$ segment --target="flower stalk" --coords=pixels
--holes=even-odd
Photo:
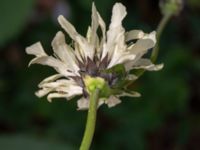
[[[90,96],[89,102],[89,107],[87,119],[85,130],[82,142],[80,148],[80,150],[89,150],[90,146],[91,145],[94,134],[96,121],[97,110],[98,104],[99,94],[100,90],[97,88],[94,90],[93,91]]]
[[[157,35],[156,36],[157,42],[155,46],[152,51],[151,57],[151,61],[154,63],[157,59],[159,51],[160,38],[163,31],[170,19],[171,19],[172,15],[173,14],[166,14],[168,15],[164,15],[159,24],[156,31],[157,31]]]

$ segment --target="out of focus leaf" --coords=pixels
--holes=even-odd
[[[0,148],[3,150],[37,150],[73,150],[75,149],[66,144],[63,144],[50,141],[41,139],[42,138],[36,138],[28,136],[14,135],[12,136],[0,136]]]
[[[2,46],[10,39],[14,37],[18,34],[20,33],[27,21],[27,18],[30,13],[31,8],[33,5],[34,0],[19,0],[15,1],[11,0],[1,0],[0,3],[0,16],[1,20],[0,27],[0,46]]]

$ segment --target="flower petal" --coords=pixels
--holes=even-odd
[[[120,99],[119,99],[115,96],[111,95],[106,101],[105,99],[105,103],[109,106],[107,107],[113,107],[122,102],[121,101]]]
[[[40,98],[46,95],[53,90],[50,88],[44,88],[42,89],[41,89],[36,92],[35,93],[36,96]]]
[[[77,106],[78,106],[77,110],[87,110],[89,107],[89,100],[83,97],[81,98],[77,101]],[[99,102],[98,107],[100,107],[104,102],[104,100],[100,99]]]
[[[91,16],[92,20],[91,31],[91,36],[90,43],[96,47],[97,47],[98,43],[97,44],[98,39],[97,32],[96,34],[99,25],[98,21],[98,17],[96,8],[94,2],[92,5],[92,18]]]
[[[138,79],[138,77],[136,75],[132,74],[128,74],[126,77],[127,80],[129,80],[133,81]]]
[[[67,32],[72,39],[80,45],[80,50],[83,52],[81,52],[83,57],[85,58],[89,57],[89,58],[93,59],[94,53],[95,52],[92,46],[88,43],[86,39],[79,34],[77,32],[73,25],[67,21],[61,14],[58,18],[58,21],[63,29]]]
[[[129,97],[140,97],[142,95],[140,93],[133,91],[128,92],[130,93],[126,92],[121,93],[123,94],[117,95],[120,97],[128,96]]]
[[[122,64],[123,63],[124,65],[125,62],[132,61],[136,58],[136,55],[135,54],[131,54],[126,52],[123,53],[122,51],[121,53],[116,50],[113,55],[113,57],[110,62],[107,68],[110,68],[118,64]]]
[[[56,75],[53,75],[44,79],[44,80],[40,82],[38,86],[41,87],[43,84],[54,81],[58,79],[64,75],[58,74],[54,74]]]
[[[51,78],[47,78],[46,80],[39,84],[39,86],[41,89],[37,92],[36,93],[37,96],[40,97],[44,96],[50,92],[55,92],[52,94],[50,93],[48,97],[48,100],[50,100],[55,97],[55,98],[61,96],[59,97],[64,97],[68,99],[69,101],[72,97],[83,94],[82,93],[82,87],[78,86],[76,82],[74,80],[62,79],[52,82],[46,82],[48,81],[52,81],[50,80],[54,78],[57,76],[52,76]]]
[[[32,60],[31,61],[29,64],[38,64],[47,65],[52,67],[58,72],[63,75],[67,77],[70,76],[74,76],[74,73],[71,72],[66,69],[67,67],[66,65],[55,58],[51,56],[44,56],[40,57],[37,57]]]
[[[155,46],[156,42],[156,32],[154,31],[155,32],[151,32],[151,33],[146,35],[141,39],[140,39],[134,44],[128,48],[132,53],[136,54],[140,53],[144,53],[148,51],[150,49]]]
[[[89,107],[89,100],[87,100],[87,99],[83,97],[77,101],[78,110],[87,110]]]
[[[128,32],[126,32],[125,36],[125,40],[128,41],[136,39],[139,39],[143,37],[144,36],[144,32],[141,30],[132,30]]]
[[[124,33],[125,31],[123,27],[122,26],[122,21],[126,15],[127,14],[126,9],[121,3],[116,3],[113,7],[111,21],[111,25],[110,23],[109,29],[107,33],[107,42],[103,49],[102,58],[100,59],[103,59],[108,53],[109,59],[114,57],[113,55],[114,51],[119,50],[124,51],[125,49],[125,40]],[[120,49],[116,49],[116,45],[120,45]]]
[[[143,59],[138,60],[134,65],[132,68],[135,69],[144,69],[150,71],[157,71],[162,69],[164,65],[162,64],[160,64],[156,65],[152,63],[149,59],[141,58]]]
[[[52,102],[52,99],[55,98],[67,98],[67,94],[59,93],[51,93],[47,96],[47,100],[50,102]]]
[[[77,74],[78,74],[79,68],[76,62],[76,58],[75,57],[74,52],[71,47],[66,44],[65,41],[65,37],[64,35],[60,30],[56,35],[52,42],[52,46],[55,53],[61,60],[62,61],[67,65],[67,69],[68,69],[76,73]]]
[[[26,48],[26,53],[32,55],[34,55],[38,57],[42,56],[46,56],[48,54],[45,53],[43,48],[40,42],[38,42]]]
[[[115,28],[121,26],[121,23],[124,18],[125,18],[126,14],[127,14],[126,9],[121,3],[115,3],[114,7],[113,5],[112,16],[111,21],[110,28]]]
[[[99,44],[96,48],[97,55],[99,59],[101,58],[103,50],[104,44],[105,46],[106,36],[106,27],[105,23],[98,12],[97,11],[98,21],[99,25],[101,29],[102,37],[99,37]]]

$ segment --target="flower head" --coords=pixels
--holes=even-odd
[[[52,42],[52,47],[54,52],[54,56],[50,56],[46,54],[40,42],[34,44],[26,49],[27,54],[35,55],[36,57],[30,61],[29,65],[34,64],[38,64],[47,65],[54,68],[58,73],[43,80],[39,85],[40,90],[35,93],[39,97],[47,96],[48,101],[50,101],[54,98],[65,98],[69,100],[75,96],[82,96],[80,100],[78,100],[78,109],[87,109],[89,104],[89,100],[88,98],[92,89],[96,87],[102,88],[101,96],[99,101],[99,105],[105,103],[110,107],[117,105],[121,102],[119,98],[121,96],[140,96],[139,93],[127,90],[126,84],[129,82],[137,79],[136,75],[130,74],[130,70],[139,69],[151,70],[155,71],[161,69],[163,65],[155,65],[148,59],[143,57],[148,51],[150,49],[156,45],[155,31],[147,34],[140,30],[133,30],[126,32],[122,25],[122,21],[126,15],[126,8],[120,3],[116,3],[113,8],[112,13],[111,22],[108,30],[106,33],[106,25],[98,12],[94,4],[92,6],[92,22],[88,29],[86,38],[84,37],[77,32],[73,25],[62,16],[57,17],[61,26],[67,33],[73,41],[71,45],[67,44],[63,32],[59,31],[56,35]],[[99,27],[102,35],[100,35],[96,32]]]

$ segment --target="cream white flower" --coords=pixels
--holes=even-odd
[[[88,29],[86,37],[84,37],[78,33],[72,24],[61,15],[58,17],[58,21],[63,29],[68,33],[73,42],[72,46],[65,42],[65,37],[62,31],[58,32],[52,42],[52,47],[54,52],[54,56],[50,56],[46,54],[40,42],[34,44],[26,49],[27,54],[35,55],[36,57],[30,61],[29,65],[34,64],[40,64],[49,66],[54,68],[58,73],[43,80],[39,85],[40,90],[35,93],[39,98],[48,94],[47,98],[50,103],[53,98],[65,98],[68,100],[78,95],[83,96],[78,102],[78,109],[87,109],[89,104],[88,93],[85,87],[84,78],[85,76],[98,77],[104,79],[112,90],[117,92],[112,93],[106,98],[102,97],[99,102],[99,106],[105,102],[109,107],[113,107],[121,102],[119,98],[121,96],[140,96],[140,94],[136,92],[127,92],[123,86],[119,87],[116,86],[118,82],[122,80],[127,81],[135,80],[137,77],[128,73],[134,69],[142,69],[155,71],[161,69],[164,65],[155,65],[148,59],[143,57],[150,49],[154,47],[156,42],[155,31],[147,34],[140,30],[133,30],[126,32],[122,25],[122,21],[127,14],[126,9],[121,3],[116,3],[113,8],[112,13],[111,22],[108,30],[106,33],[106,25],[98,12],[94,4],[92,6],[92,22]],[[117,66],[122,66],[125,73],[122,78],[114,69]],[[96,32],[99,27],[101,31],[101,36]],[[119,90],[116,88],[122,88]]]

